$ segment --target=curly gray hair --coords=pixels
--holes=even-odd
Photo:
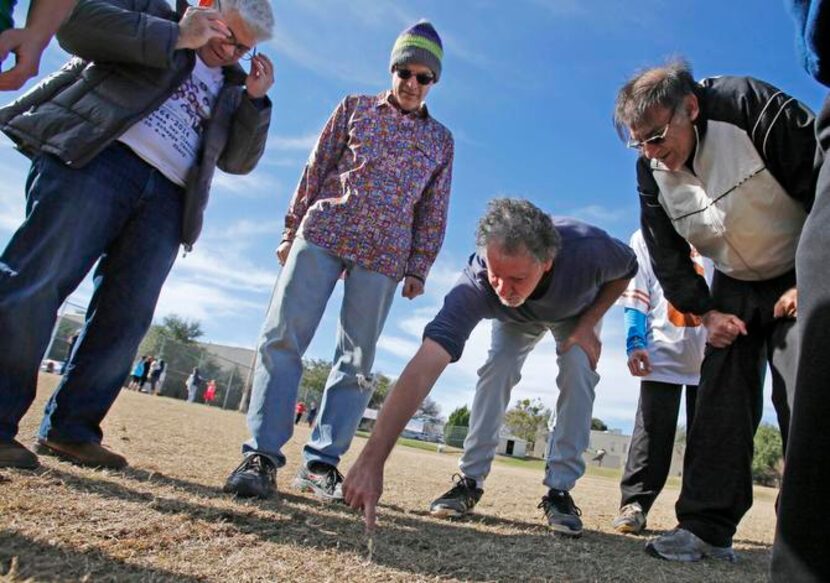
[[[500,198],[489,201],[486,214],[479,221],[476,236],[477,246],[481,249],[486,248],[491,243],[497,244],[506,254],[513,255],[526,252],[539,262],[545,262],[554,259],[561,248],[561,237],[554,226],[550,216],[527,200],[521,199]]]
[[[218,3],[222,13],[232,10],[238,11],[241,18],[250,28],[255,37],[257,42],[269,40],[273,36],[274,18],[272,8],[269,0],[222,0]]]

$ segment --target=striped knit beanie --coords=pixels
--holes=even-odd
[[[422,21],[403,31],[398,37],[391,52],[390,68],[411,64],[420,64],[429,68],[434,75],[436,83],[440,79],[442,67],[443,49],[441,40],[438,34],[430,23],[426,21]]]

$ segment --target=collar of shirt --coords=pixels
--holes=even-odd
[[[411,112],[404,112],[392,102],[392,93],[390,90],[386,90],[378,95],[376,103],[376,108],[390,107],[404,116],[409,116],[411,115],[418,118],[425,119],[429,117],[428,109],[426,103],[423,103],[417,111]]]

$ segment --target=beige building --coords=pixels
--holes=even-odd
[[[590,437],[588,449],[583,453],[583,458],[588,466],[616,469],[622,469],[625,465],[632,436],[624,434],[619,430],[602,431],[592,430]],[[685,448],[684,444],[675,444],[669,476],[682,477],[683,459]],[[542,431],[538,434],[531,456],[545,459],[548,435],[546,431]],[[604,451],[604,455],[598,455],[600,451]]]

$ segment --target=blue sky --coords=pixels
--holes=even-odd
[[[553,213],[574,216],[600,226],[625,241],[638,224],[633,155],[618,141],[610,120],[616,90],[633,71],[677,54],[690,59],[697,77],[717,75],[751,75],[773,83],[818,110],[824,92],[800,69],[794,53],[793,26],[781,0],[625,0],[406,0],[285,0],[274,3],[277,22],[274,40],[261,47],[276,63],[277,81],[270,94],[275,106],[268,148],[257,170],[247,177],[217,176],[203,234],[193,253],[178,261],[162,293],[156,317],[174,313],[201,321],[208,341],[244,346],[254,345],[278,269],[273,252],[279,241],[284,213],[311,147],[332,109],[348,93],[377,93],[389,87],[388,54],[400,30],[421,18],[431,20],[443,38],[446,57],[441,83],[433,88],[428,100],[431,113],[453,131],[457,144],[447,240],[428,281],[426,294],[414,301],[396,299],[379,346],[375,369],[396,377],[419,344],[422,328],[433,316],[471,250],[476,220],[491,197],[523,196]],[[606,317],[595,414],[613,426],[631,431],[639,384],[626,373],[621,311],[615,307]],[[471,403],[477,368],[485,361],[490,326],[484,322],[475,332],[461,361],[448,369],[432,393],[446,415],[457,406]],[[23,218],[26,161],[3,136],[0,142],[0,245],[4,245]],[[527,362],[514,397],[539,397],[552,408],[556,400],[554,346],[550,338],[541,343]],[[336,291],[307,357],[329,358],[333,352],[340,291]],[[57,69],[67,56],[53,42],[42,64],[43,74]],[[77,301],[89,298],[90,286],[87,280],[72,298]],[[24,15],[28,2],[22,2],[16,14]],[[775,419],[769,405],[764,419]]]

